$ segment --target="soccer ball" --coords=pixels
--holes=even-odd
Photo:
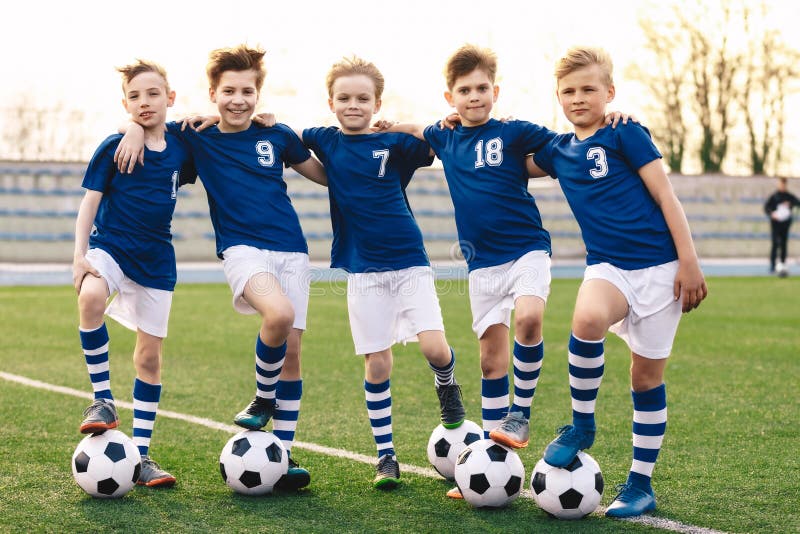
[[[102,433],[88,435],[78,444],[72,456],[71,464],[73,476],[80,487],[93,498],[120,498],[132,489],[139,477],[141,466],[141,458],[138,448],[132,440],[119,430],[107,430]]]
[[[275,483],[288,471],[288,455],[280,440],[273,433],[262,431],[244,430],[231,437],[221,451],[219,462],[220,472],[223,479],[229,487],[238,493],[249,495],[261,495],[271,492]]]
[[[483,439],[471,444],[460,453],[457,459],[455,469],[455,481],[462,495],[467,502],[476,507],[501,507],[510,503],[520,494],[522,483],[525,477],[525,471],[521,460],[516,452],[491,440]]]
[[[604,481],[599,465],[589,454],[581,451],[573,462],[564,468],[558,468],[550,465],[542,459],[536,464],[531,477],[531,488],[534,500],[547,513],[559,519],[579,519],[594,511],[600,503],[604,486]]]
[[[481,427],[472,421],[465,419],[460,426],[449,430],[440,424],[432,432],[427,445],[427,453],[429,461],[438,473],[448,480],[454,479],[455,464],[457,457],[465,447],[481,439],[483,432]]]

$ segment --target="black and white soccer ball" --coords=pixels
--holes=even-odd
[[[102,433],[88,435],[78,444],[72,456],[71,464],[73,476],[80,487],[93,498],[120,498],[132,489],[139,477],[141,466],[141,457],[138,448],[130,438],[119,430],[107,430]]]
[[[559,519],[579,519],[594,511],[601,501],[604,485],[603,477],[598,463],[588,454],[581,451],[570,465],[564,468],[553,467],[542,459],[536,464],[531,476],[531,488],[533,497],[539,507],[549,514]]]
[[[525,470],[522,462],[516,452],[491,440],[483,439],[473,443],[464,449],[457,458],[455,469],[455,481],[462,495],[467,502],[476,507],[501,507],[507,505],[519,496],[525,476]]]
[[[469,445],[481,439],[483,435],[483,430],[477,423],[465,419],[458,428],[449,429],[440,424],[432,432],[427,445],[427,453],[429,461],[437,472],[449,481],[454,479],[455,463],[460,453]]]
[[[219,462],[220,472],[225,483],[232,489],[238,493],[249,495],[262,495],[271,492],[276,482],[288,471],[288,455],[280,440],[272,432],[244,430],[231,437],[221,451]]]

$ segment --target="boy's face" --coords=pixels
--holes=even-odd
[[[218,85],[209,89],[210,100],[217,104],[220,120],[218,127],[220,131],[228,133],[243,131],[250,127],[251,121],[259,96],[256,81],[257,74],[253,69],[243,71],[226,71],[221,74]]]
[[[575,132],[579,135],[583,133],[590,135],[604,126],[604,120],[607,103],[611,102],[615,95],[614,85],[607,85],[601,67],[595,64],[573,71],[558,80],[557,96],[566,117],[575,127]]]
[[[173,106],[175,95],[175,91],[168,91],[166,82],[162,76],[155,72],[145,72],[137,75],[123,86],[124,96],[122,103],[134,122],[140,125],[144,130],[161,130],[166,120],[167,108]]]
[[[456,109],[461,118],[461,124],[465,126],[477,126],[485,123],[490,119],[493,106],[497,99],[499,92],[499,87],[493,84],[487,73],[479,69],[475,69],[470,73],[456,78],[451,90],[444,93],[449,104]]]
[[[359,74],[357,75],[343,76],[336,79],[333,84],[331,90],[332,95],[328,102],[331,111],[335,113],[343,132],[347,134],[362,134],[370,132],[369,128],[374,114],[380,110],[381,101],[376,99],[374,82],[369,76]]]

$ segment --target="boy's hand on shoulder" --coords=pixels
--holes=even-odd
[[[219,122],[220,118],[218,115],[194,115],[185,117],[181,121],[181,131],[185,131],[187,127],[198,132],[215,125]]]
[[[381,132],[389,130],[393,126],[398,123],[395,121],[391,121],[382,119],[375,122],[370,128],[371,131],[376,132]]]
[[[605,124],[607,125],[611,124],[612,128],[616,128],[620,121],[624,124],[627,124],[629,120],[638,123],[640,122],[636,116],[632,114],[628,114],[620,111],[615,111],[610,113],[605,116]]]
[[[140,125],[132,123],[128,127],[117,147],[114,154],[114,160],[120,173],[132,173],[137,162],[143,166],[144,164],[144,131]]]
[[[697,261],[685,263],[681,261],[679,267],[674,284],[674,295],[676,300],[682,298],[682,312],[687,313],[698,307],[708,294],[708,289],[701,269]]]
[[[73,286],[79,294],[85,276],[90,275],[100,278],[100,273],[86,260],[85,256],[82,256],[74,258],[72,269],[73,273]]]
[[[276,116],[272,113],[266,112],[268,113],[260,113],[253,116],[252,121],[264,127],[271,127],[277,124]]]
[[[451,113],[439,122],[439,128],[444,129],[446,128],[452,130],[459,124],[461,123],[461,119],[459,113]]]

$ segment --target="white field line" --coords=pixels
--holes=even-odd
[[[642,516],[623,520],[641,524],[664,530],[688,534],[724,534],[723,532],[707,528],[694,526],[663,518],[650,516]],[[22,376],[0,371],[0,378],[23,385],[61,394],[92,400],[94,394],[65,387],[51,384]],[[372,465],[376,463],[375,457],[307,442],[295,441],[293,446],[312,452]],[[179,420],[230,433],[237,433],[241,431],[240,427],[223,423],[200,417],[167,410],[159,409],[158,416]],[[402,472],[409,473],[430,478],[440,478],[439,474],[433,469],[400,463]],[[133,403],[114,399],[115,406],[133,410]],[[530,490],[524,489],[521,495],[532,499]],[[602,514],[605,509],[599,508],[595,513]]]

